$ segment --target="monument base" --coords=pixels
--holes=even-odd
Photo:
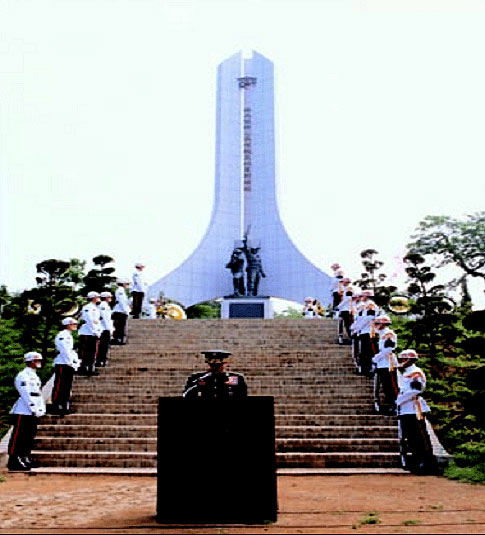
[[[271,319],[274,317],[274,313],[272,303],[270,297],[262,296],[249,297],[251,296],[239,297],[227,296],[223,298],[221,305],[221,318],[224,319],[249,318],[258,319]]]

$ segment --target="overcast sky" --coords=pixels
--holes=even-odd
[[[460,216],[484,209],[485,142],[485,1],[217,0],[0,0],[0,108],[1,246],[0,281],[14,291],[34,285],[35,263],[47,258],[90,258],[101,253],[115,257],[119,275],[130,275],[135,261],[147,263],[147,277],[152,283],[182,262],[195,248],[209,223],[214,189],[215,114],[216,69],[219,63],[240,49],[254,49],[274,61],[277,122],[278,185],[282,218],[292,239],[308,258],[325,271],[337,260],[351,277],[360,275],[360,250],[371,247],[379,250],[389,275],[399,270],[398,259],[418,222],[429,213]]]

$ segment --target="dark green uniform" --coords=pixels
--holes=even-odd
[[[203,372],[190,375],[187,381],[183,395],[187,398],[228,398],[235,397],[239,398],[247,396],[247,385],[243,375],[231,372]]]

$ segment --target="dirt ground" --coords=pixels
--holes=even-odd
[[[0,533],[172,533],[243,534],[262,533],[272,534],[301,533],[485,533],[485,487],[475,486],[435,477],[417,477],[409,475],[377,475],[278,477],[279,517],[275,524],[251,526],[173,526],[157,524],[155,520],[156,506],[156,477],[35,475],[2,473],[4,480],[0,484]]]

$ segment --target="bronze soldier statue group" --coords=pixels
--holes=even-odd
[[[257,296],[261,278],[267,277],[263,270],[260,250],[260,246],[252,243],[248,241],[248,231],[242,241],[242,246],[235,247],[231,256],[230,261],[226,264],[226,268],[231,270],[233,278],[233,283],[234,291],[233,296],[237,297],[248,296]],[[244,279],[244,271],[246,271],[246,285]]]
[[[384,415],[398,415],[402,463],[404,468],[418,474],[425,474],[434,472],[434,457],[424,415],[430,410],[422,396],[426,386],[425,373],[415,365],[418,357],[413,349],[405,349],[396,356],[397,336],[389,327],[391,319],[380,312],[369,291],[354,295],[349,279],[336,273],[336,295],[331,296],[334,307],[344,320],[344,326],[353,344],[353,356],[359,374],[374,376],[375,386],[374,390],[376,411]],[[78,328],[75,318],[65,318],[62,323],[64,328],[56,337],[56,347],[59,353],[54,362],[55,375],[50,412],[60,415],[71,413],[70,400],[73,376],[77,369],[84,375],[94,375],[100,340],[83,340],[81,336],[101,338],[102,333],[107,331],[120,344],[126,343],[126,318],[114,325],[109,322],[105,310],[105,320],[97,305],[102,295],[91,292],[82,313],[84,323],[80,339],[80,358],[74,350],[72,332]],[[20,396],[13,408],[13,431],[10,439],[8,468],[13,471],[29,471],[32,466],[31,452],[39,419],[47,412],[41,391],[41,384],[35,370],[41,366],[42,356],[34,351],[23,356],[27,367],[16,376],[15,384]],[[189,375],[182,395],[187,398],[218,398],[247,397],[247,385],[243,375],[227,371],[227,360],[231,353],[220,349],[203,351],[208,366],[206,371]],[[112,314],[128,315],[126,289],[128,282],[120,279],[117,293],[117,304]],[[249,253],[256,268],[254,277],[248,278],[252,290],[257,289],[258,275],[264,276],[258,250]],[[232,255],[240,273],[240,251]],[[102,350],[100,366],[107,365],[107,352]],[[243,288],[238,280],[237,291]],[[109,296],[104,294],[105,302]]]

